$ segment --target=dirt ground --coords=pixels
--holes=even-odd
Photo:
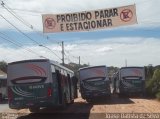
[[[38,113],[38,115],[31,113],[30,112],[28,109],[17,110],[13,110],[9,109],[10,110],[5,110],[5,112],[15,113],[20,114],[22,114],[22,116],[18,116],[17,119],[39,119],[43,117],[41,116],[39,117],[40,114],[46,114],[46,116],[44,118],[50,119],[51,117],[58,118],[57,115],[60,116],[64,115],[63,117],[66,119],[71,119],[71,117],[68,117],[68,115],[70,115],[74,116],[73,118],[82,119],[93,119],[102,118],[100,117],[106,118],[106,115],[104,114],[113,113],[159,113],[160,115],[160,102],[156,100],[152,99],[144,99],[136,97],[132,97],[132,98],[127,97],[119,98],[116,94],[109,99],[100,99],[96,100],[92,103],[89,103],[82,99],[80,96],[76,99],[75,98],[75,103],[71,105],[66,109],[65,110],[55,109],[41,109],[40,113]],[[75,115],[73,114],[83,114],[81,115]],[[55,114],[51,116],[50,114]],[[62,117],[59,119],[63,119]],[[93,113],[94,115],[94,116],[92,115]],[[102,115],[97,115],[100,114]],[[56,117],[55,115],[56,113]]]
[[[119,98],[119,97],[115,95],[116,96],[112,96],[111,99],[100,99],[96,100],[92,103],[89,103],[81,98],[80,95],[76,100],[75,98],[75,103],[71,105],[65,110],[61,111],[63,110],[45,110],[45,109],[41,111],[56,112],[73,113],[160,113],[160,102],[154,99],[144,99],[136,97],[132,97],[132,98],[127,97]],[[23,110],[19,110],[18,113],[23,113],[25,112],[30,113],[29,110],[25,109],[21,109]]]

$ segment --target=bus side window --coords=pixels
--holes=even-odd
[[[0,81],[0,87],[6,87],[7,85],[7,80],[3,79],[1,80]]]
[[[52,80],[54,83],[57,78],[57,76],[55,72],[53,72],[52,75]]]
[[[66,86],[68,87],[68,77],[67,76],[64,76],[65,78],[64,77],[65,85]]]
[[[70,86],[72,82],[71,81],[70,75],[68,74],[67,73],[68,82],[69,80],[69,84]]]
[[[2,81],[0,79],[0,88],[2,85]]]
[[[60,78],[62,78],[60,74],[59,70],[56,70],[56,81],[58,84],[58,90],[59,102],[62,103],[62,89],[61,85],[62,79]]]

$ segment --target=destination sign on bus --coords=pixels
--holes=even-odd
[[[44,14],[42,15],[43,25],[43,32],[47,33],[52,32],[67,32],[86,31],[99,29],[103,29],[107,28],[120,26],[125,25],[129,25],[137,23],[135,5],[128,5],[130,6],[119,7],[117,8],[103,9],[92,11],[87,11],[71,13],[61,14]]]

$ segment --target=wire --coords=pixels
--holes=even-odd
[[[68,60],[68,64],[70,62],[71,63],[72,62],[69,57],[69,55],[68,57],[65,53],[66,58],[64,58]]]
[[[86,64],[82,59],[81,57],[81,62],[84,64]]]
[[[45,12],[41,11],[33,10],[19,9],[15,8],[10,8],[11,10],[20,11],[27,12],[34,13],[38,14],[37,13],[39,14],[40,12],[40,14]],[[1,5],[5,4],[4,3],[2,0],[1,3],[2,1]],[[2,6],[2,8],[3,8],[3,7]]]
[[[16,53],[20,55],[18,56],[22,58],[26,57],[27,58],[25,54],[24,55],[25,51],[24,53],[20,52],[18,52]],[[11,52],[6,49],[5,48],[5,52],[8,52],[6,56],[8,57],[11,53]],[[0,41],[1,39],[4,40],[0,35]],[[2,47],[3,47],[3,46],[2,45]],[[12,53],[13,53],[13,52],[12,51]],[[3,58],[4,58],[4,57],[3,56]]]
[[[11,25],[21,33],[29,39],[39,45],[41,45],[39,43],[31,38],[19,29],[9,21],[2,15],[0,13],[0,16],[4,19]]]
[[[5,4],[4,4],[3,0],[1,4],[10,14],[11,14],[22,23],[26,26],[33,30],[34,31],[39,35],[46,39],[48,39],[48,35],[47,37],[43,36],[45,35],[41,33],[41,31],[33,27],[33,25],[32,25],[24,20],[24,19],[19,16],[9,7]],[[5,6],[6,6],[6,7],[5,8]]]
[[[1,36],[0,35],[1,38],[17,46],[18,47],[19,47],[23,48],[21,44],[19,42],[18,44],[14,42],[13,41],[12,39],[10,40],[7,39]],[[39,54],[35,52],[30,49],[26,48],[23,49],[28,50],[26,51],[30,52],[38,56],[39,57],[41,57]],[[0,34],[4,35],[8,37],[10,39],[7,35],[1,32],[0,33]],[[43,57],[44,57],[44,56],[43,55]]]
[[[36,41],[31,38],[20,30],[14,25],[9,21],[2,15],[0,13],[0,16],[4,19],[11,25],[15,28],[21,33],[28,38],[33,41],[40,46],[43,46],[40,44]],[[45,46],[44,47],[48,49],[53,53],[59,58],[62,59],[57,55],[55,54],[57,53],[55,53],[49,48]]]
[[[10,8],[5,4],[4,4],[3,0],[1,4],[10,14],[11,14],[22,23],[26,26],[30,28],[34,31],[39,35],[48,40],[50,38],[48,36],[44,37],[46,36],[42,33],[40,33],[42,32],[38,30],[33,27],[33,25],[32,25],[27,22],[22,18],[18,16],[15,12],[10,9],[12,8]],[[50,50],[52,50],[47,47],[45,45],[45,49],[46,48]],[[59,58],[53,51],[51,52],[53,53]],[[42,45],[40,44],[37,42],[38,45]],[[6,7],[5,8],[5,6],[6,6]],[[33,40],[33,39],[32,38],[32,40]],[[44,46],[44,45],[43,44],[43,46]]]
[[[49,48],[43,45],[38,45],[41,46],[47,49],[55,55],[61,60],[62,60],[58,55]]]
[[[72,54],[68,51],[66,49],[65,52],[67,52],[71,57],[79,60],[79,57],[77,56],[70,55]],[[83,64],[87,64],[85,62],[84,63],[81,56],[81,61]],[[68,55],[68,59],[71,61],[69,58],[69,57]]]
[[[9,12],[20,21],[33,30],[35,30],[33,29],[37,30],[33,27],[34,26],[28,23],[25,23],[25,20],[19,17],[13,10],[14,9],[12,9],[5,4],[4,3],[2,0],[1,3],[2,1],[1,5]],[[38,31],[39,32],[35,31],[42,36],[44,38],[49,39],[48,35],[46,38],[43,33],[40,33],[42,32],[38,30]],[[136,2],[136,4],[139,4],[144,3],[142,4],[146,3],[151,2],[149,0],[147,1]],[[31,11],[31,10],[28,12],[33,12],[36,13],[34,12],[38,13],[42,13],[38,11]],[[28,11],[26,10],[20,9],[23,11]],[[157,23],[159,23],[158,21]],[[6,6],[6,7],[5,8],[5,6]],[[17,16],[18,16],[18,17],[17,18]],[[142,22],[143,22],[143,21],[142,20]],[[152,21],[152,23],[153,23],[153,22]],[[155,23],[156,23],[156,22],[155,21]],[[50,42],[51,42],[51,41],[50,40]]]
[[[79,59],[79,57],[78,56],[74,56],[67,50],[64,51],[69,54],[72,58]]]
[[[28,27],[32,29],[33,29],[33,26],[28,23],[24,20],[20,18],[17,14],[15,16],[15,12],[11,12],[7,7],[6,9],[4,2],[3,4],[3,0],[1,5],[11,14],[21,22],[27,26]]]

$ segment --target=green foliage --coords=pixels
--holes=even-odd
[[[160,99],[160,91],[156,94],[156,97],[159,101]]]
[[[114,73],[118,71],[118,69],[120,68],[111,66],[106,68],[108,68],[108,71],[109,77],[112,77]]]
[[[154,71],[154,67],[153,69],[152,65],[148,65],[150,66],[145,66],[145,76],[147,80],[151,79],[153,75]]]
[[[156,69],[154,72],[153,77],[149,80],[146,81],[146,85],[147,93],[149,96],[157,96],[155,97],[160,96],[159,92],[160,94],[160,69]]]
[[[7,72],[7,63],[4,61],[0,61],[0,70],[4,71],[2,72]]]

